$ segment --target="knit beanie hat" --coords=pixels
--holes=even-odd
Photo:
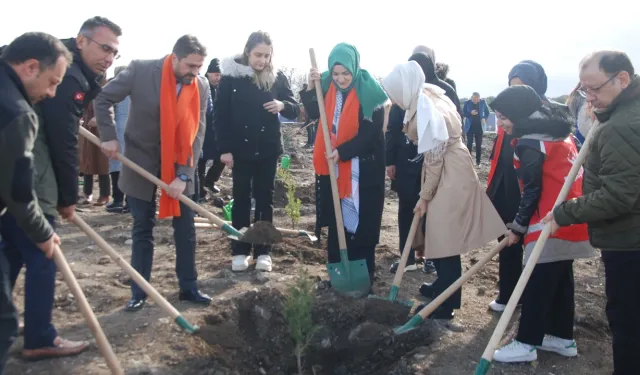
[[[207,69],[207,73],[219,73],[221,72],[220,68],[219,59],[217,58],[213,58],[210,63]]]
[[[540,97],[532,87],[523,85],[509,87],[501,92],[491,103],[490,106],[493,110],[499,112],[514,124],[527,118],[538,110],[542,108],[543,103]]]

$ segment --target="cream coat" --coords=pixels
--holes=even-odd
[[[429,161],[425,158],[422,174],[421,198],[429,201],[426,219],[425,237],[419,232],[414,241],[414,247],[424,243],[425,247],[425,258],[430,259],[443,258],[463,254],[472,249],[478,248],[506,233],[507,229],[485,192],[474,169],[470,154],[461,138],[462,133],[461,120],[455,106],[445,95],[424,87],[424,92],[432,101],[445,119],[449,135],[446,151],[436,160]],[[404,131],[412,141],[417,142],[417,126],[415,118],[405,125]]]

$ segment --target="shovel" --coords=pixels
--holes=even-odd
[[[341,209],[341,204],[338,193],[335,164],[332,159],[328,159],[329,171],[335,216],[339,247],[339,251],[341,260],[339,263],[327,263],[327,269],[332,287],[344,294],[356,298],[363,297],[370,293],[371,283],[365,259],[352,261],[349,260],[342,214]],[[325,109],[324,99],[320,81],[317,81],[315,86],[323,132],[326,156],[328,157],[332,152],[329,129]],[[317,64],[314,50],[312,47],[309,51],[312,67],[317,69]]]
[[[405,268],[411,249],[416,232],[421,219],[421,218],[417,212],[413,218],[409,233],[399,262],[389,294],[388,300],[392,302],[397,302],[408,307],[412,307],[414,303],[411,301],[396,301],[399,290],[403,277]],[[381,298],[374,295],[370,295],[369,298]]]
[[[115,354],[86,298],[60,248],[56,245],[53,255],[54,260],[76,301],[79,309],[86,321],[89,328],[96,339],[96,343],[101,353],[105,359],[112,374],[117,375],[124,375],[124,372]]]
[[[302,230],[296,230],[280,228],[274,228],[282,234],[292,236],[296,236],[305,237],[311,242],[315,242],[319,239],[310,232]],[[216,226],[210,223],[207,219],[195,217],[194,220],[196,228],[212,228]],[[228,221],[225,222],[229,223]]]
[[[178,199],[181,202],[208,219],[211,223],[215,224],[222,230],[229,235],[230,238],[244,242],[243,237],[247,235],[249,231],[244,233],[239,231],[193,201],[183,194],[181,194]],[[157,186],[167,191],[169,185],[164,182],[135,163],[120,153],[117,153],[115,158],[120,161],[129,168],[133,170]],[[81,135],[98,147],[102,147],[99,139],[85,128],[81,127],[79,129]],[[252,238],[251,243],[258,244],[271,244],[268,238]],[[255,234],[251,232],[251,237],[262,237],[260,233]]]
[[[516,306],[534,269],[541,254],[545,244],[550,235],[551,224],[547,222],[534,247],[510,298],[505,309],[502,314],[490,340],[475,370],[475,375],[485,375],[489,370],[495,349],[499,343],[516,308]],[[565,200],[571,187],[577,176],[580,170],[588,152],[590,137],[593,132],[593,128],[587,136],[583,145],[567,177],[554,205],[554,208]]]
[[[158,292],[120,255],[96,232],[78,215],[75,215],[72,221],[94,242],[116,262],[123,270],[129,274],[134,282],[163,309],[170,315],[179,326],[189,333],[193,333],[198,330],[199,326],[193,326]]]
[[[394,330],[395,335],[406,333],[416,328],[420,324],[434,311],[454,293],[470,278],[475,274],[489,261],[507,245],[508,238],[504,238],[503,240],[479,261],[457,280],[433,300],[418,313],[413,316],[406,324]]]

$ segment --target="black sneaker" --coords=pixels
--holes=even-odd
[[[415,263],[413,264],[406,264],[405,267],[405,272],[408,272],[415,271],[418,269]],[[390,267],[390,268],[389,272],[395,274],[399,266],[399,261],[395,261]]]
[[[427,274],[431,274],[436,273],[436,269],[432,261],[425,261],[422,270],[423,273]]]
[[[106,205],[106,211],[110,213],[122,213],[123,209],[123,202],[121,201],[112,201]]]

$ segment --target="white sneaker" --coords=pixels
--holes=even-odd
[[[535,346],[522,343],[514,339],[512,342],[495,351],[493,360],[499,362],[507,363],[524,362],[532,362],[537,360],[537,352]]]
[[[541,350],[550,352],[554,352],[563,356],[568,357],[573,357],[577,356],[577,345],[575,340],[569,340],[550,335],[545,335],[542,345],[536,347]]]
[[[270,256],[268,255],[262,255],[258,257],[256,265],[256,270],[268,272],[272,272],[272,260]]]
[[[237,255],[233,257],[232,262],[232,271],[241,272],[246,270],[249,266],[249,261],[251,258],[251,256],[239,255]]]
[[[489,307],[492,311],[497,312],[503,312],[506,308],[506,304],[501,304],[496,302],[496,299],[489,304]]]

